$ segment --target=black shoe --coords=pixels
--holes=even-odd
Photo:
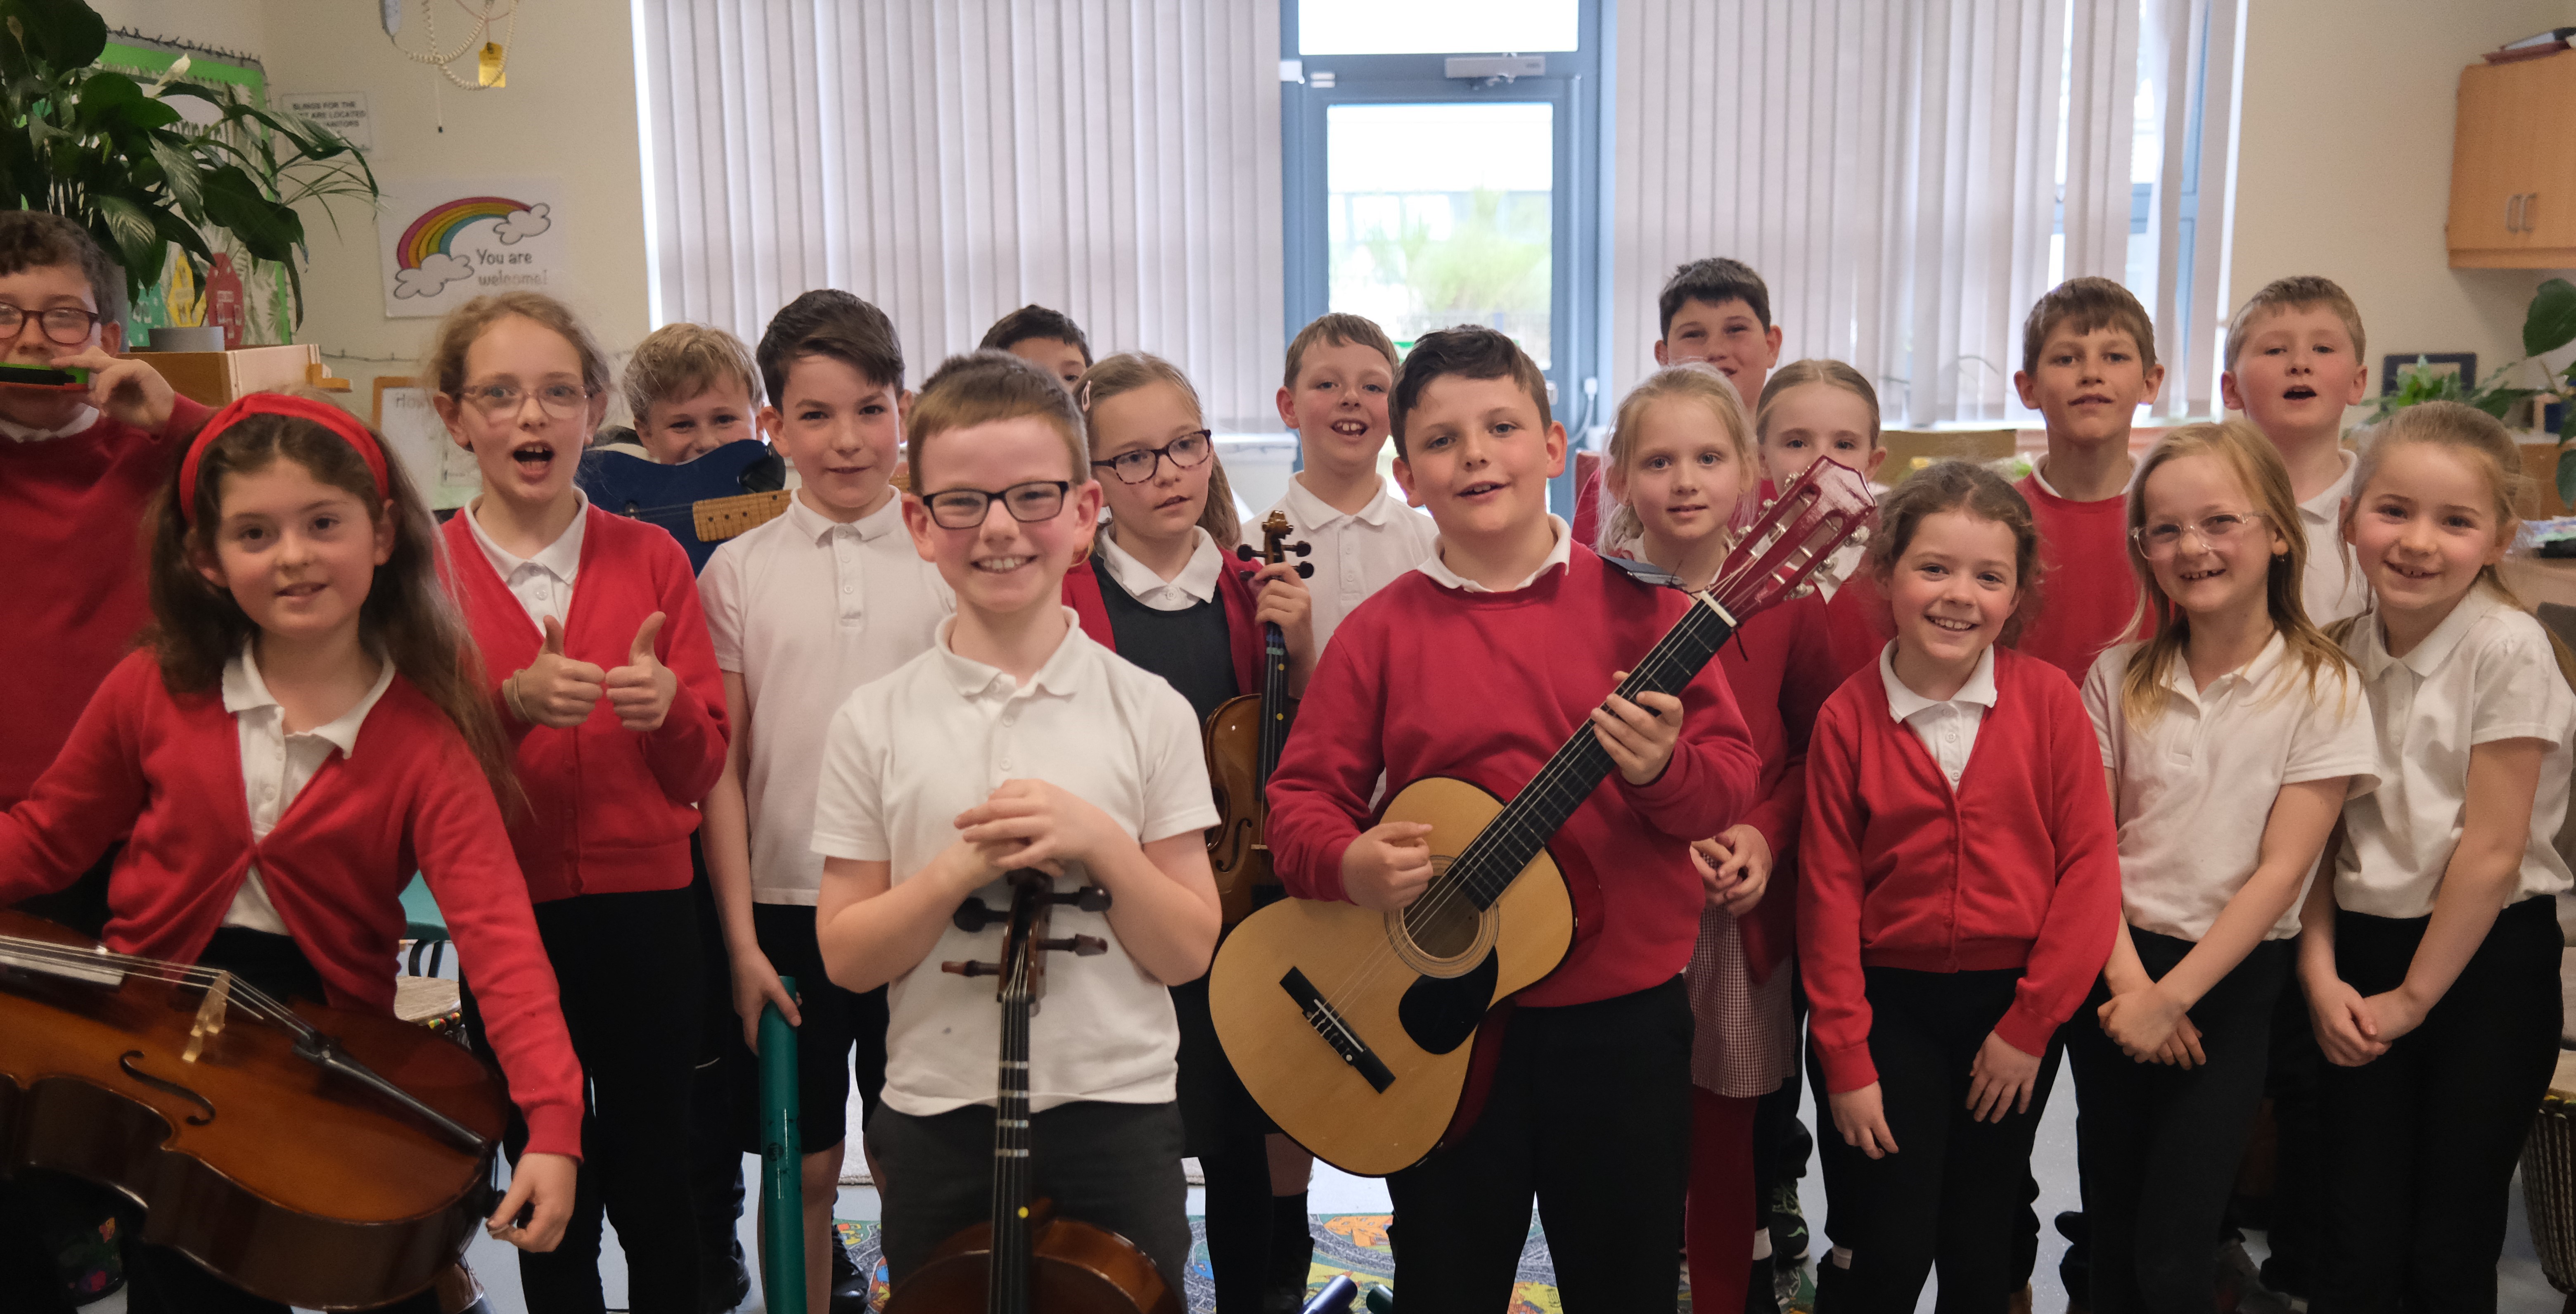
[[[1768,1223],[1775,1257],[1784,1265],[1793,1265],[1806,1260],[1809,1251],[1810,1237],[1808,1224],[1804,1217],[1795,1179],[1775,1186],[1767,1203]]]
[[[2063,1211],[2055,1216],[2054,1227],[2068,1243],[2059,1265],[2062,1288],[2068,1293],[2070,1310],[2078,1314],[2090,1309],[2089,1226],[2086,1217],[2081,1211]]]
[[[873,1275],[861,1273],[842,1242],[836,1226],[827,1240],[831,1253],[830,1314],[869,1314]]]
[[[701,1252],[699,1270],[700,1308],[704,1314],[729,1314],[748,1299],[752,1278],[738,1239],[729,1238],[725,1249],[712,1254]]]

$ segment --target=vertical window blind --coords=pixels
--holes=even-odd
[[[1215,427],[1275,429],[1271,399],[1284,349],[1276,0],[1203,4],[1190,0],[952,0],[936,5],[838,3],[834,0],[637,0],[655,323],[688,320],[721,325],[751,341],[783,302],[812,287],[843,287],[885,308],[902,336],[915,387],[943,355],[972,348],[994,318],[1031,301],[1072,314],[1100,353],[1136,348],[1172,358],[1196,383]]]

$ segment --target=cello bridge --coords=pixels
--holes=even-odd
[[[204,996],[191,1029],[189,1040],[181,1056],[184,1062],[195,1063],[201,1058],[207,1038],[220,1034],[224,1028],[226,1011],[234,977],[229,971],[218,972]]]

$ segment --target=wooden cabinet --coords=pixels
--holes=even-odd
[[[2451,267],[2576,268],[2576,49],[2541,58],[2470,66],[2461,73],[2447,236]]]
[[[142,360],[152,365],[178,393],[217,409],[247,392],[301,385],[333,392],[348,391],[348,380],[333,377],[320,360],[319,347],[310,343],[208,352],[162,352],[129,354],[127,358]]]

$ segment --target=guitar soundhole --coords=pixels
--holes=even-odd
[[[1466,953],[1474,946],[1480,931],[1480,910],[1464,894],[1437,875],[1424,894],[1402,912],[1407,935],[1423,953],[1437,959],[1454,959]]]

